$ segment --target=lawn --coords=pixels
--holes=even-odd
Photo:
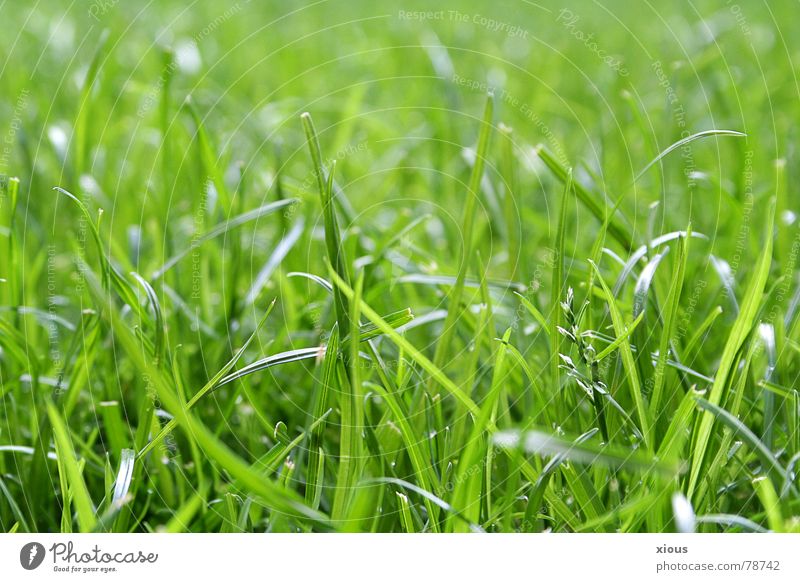
[[[3,3],[0,63],[0,532],[470,532],[673,532],[800,531],[800,264],[800,215],[798,145],[800,35],[795,1],[657,3],[608,0],[559,3],[452,1],[442,3],[365,1],[140,3],[98,0],[88,3]]]

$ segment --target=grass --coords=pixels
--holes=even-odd
[[[56,3],[0,7],[9,31],[3,38],[0,212],[0,532],[226,532],[523,532],[800,531],[800,327],[798,165],[794,122],[800,112],[793,76],[800,48],[790,1],[742,7],[739,13],[705,0],[689,11],[608,0],[572,7],[458,2],[430,20],[418,15],[425,5],[324,2],[289,10],[252,3],[137,6],[114,2],[66,9]],[[520,26],[519,31],[482,25],[480,16]],[[625,69],[609,66],[597,51],[623,59]]]

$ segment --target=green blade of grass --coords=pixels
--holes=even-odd
[[[101,61],[105,53],[108,40],[110,36],[110,29],[103,29],[96,43],[94,53],[82,83],[79,108],[75,123],[75,156],[74,165],[77,179],[85,172],[87,165],[89,123],[92,115],[93,109],[91,102],[93,89],[101,66]]]
[[[224,216],[228,216],[232,206],[232,197],[224,179],[224,172],[219,166],[220,158],[214,150],[211,139],[206,129],[204,121],[195,107],[191,96],[187,96],[184,102],[184,107],[189,113],[195,125],[195,137],[197,141],[200,157],[204,172],[213,184],[219,198]]]
[[[709,313],[703,322],[699,325],[694,333],[686,344],[684,350],[684,356],[691,359],[695,354],[695,348],[700,345],[703,338],[709,331],[718,317],[723,313],[722,307],[717,304]]]
[[[550,363],[552,390],[560,399],[561,377],[560,360],[559,355],[563,352],[562,345],[562,336],[559,330],[563,325],[564,313],[560,306],[565,296],[566,288],[564,269],[565,255],[566,223],[568,203],[573,189],[572,169],[568,169],[564,184],[564,188],[560,203],[560,211],[555,236],[555,258],[551,272],[551,292],[550,301],[551,325],[549,329],[550,345]]]
[[[481,451],[485,446],[483,434],[488,428],[501,391],[507,381],[505,360],[506,356],[505,344],[509,342],[511,330],[505,331],[500,349],[497,350],[491,385],[488,393],[481,403],[480,408],[480,413],[475,420],[458,463],[454,489],[452,495],[452,502],[454,506],[459,507],[466,518],[472,522],[478,522],[480,517],[480,503],[476,502],[481,498],[481,477],[488,468],[480,458]],[[460,524],[451,524],[454,532],[465,531]]]
[[[418,364],[441,386],[452,395],[472,414],[477,416],[480,410],[473,400],[459,387],[437,366],[395,330],[379,315],[362,300],[360,307],[362,313],[368,319],[394,343],[403,349],[409,358]],[[334,285],[340,288],[348,300],[352,300],[354,292],[338,275],[331,270],[331,275]]]
[[[176,511],[175,511],[170,519],[164,527],[164,533],[178,533],[190,531],[189,526],[194,516],[206,503],[206,493],[204,488],[200,488]]]
[[[205,395],[219,386],[222,381],[239,360],[251,343],[257,336],[274,307],[276,300],[273,300],[267,309],[253,332],[243,345],[233,356],[201,389],[196,392],[186,405],[187,409],[191,408]],[[177,425],[177,421],[173,419],[169,421],[159,433],[144,447],[139,452],[137,456],[141,457],[145,455],[154,448],[160,444]]]
[[[113,288],[121,299],[128,305],[137,312],[142,319],[146,319],[147,315],[143,312],[134,287],[118,270],[114,265],[104,249],[99,228],[99,217],[102,216],[102,210],[99,214],[98,221],[94,220],[85,204],[73,194],[62,188],[56,186],[54,190],[66,196],[76,204],[85,218],[96,246],[101,263],[101,267],[103,288],[108,291]]]
[[[520,245],[520,227],[519,206],[517,188],[516,166],[514,152],[515,145],[513,137],[513,129],[501,122],[499,128],[502,137],[502,153],[500,165],[504,188],[503,203],[505,235],[508,246],[508,277],[514,279],[518,267],[517,262],[521,260]]]
[[[5,480],[1,474],[0,477],[0,492],[8,504],[14,517],[16,520],[15,528],[21,526],[25,532],[32,532],[27,520],[22,510],[14,497],[7,487]],[[7,533],[13,533],[11,530]]]
[[[409,482],[396,478],[386,477],[370,480],[379,483],[386,483],[398,486],[415,493],[427,499],[439,507],[447,513],[449,513],[464,521],[468,524],[470,531],[480,533],[484,531],[478,524],[472,523],[459,511],[445,501],[429,492],[422,489]]]
[[[607,346],[595,355],[595,361],[601,361],[619,348],[623,341],[629,341],[631,336],[644,318],[644,312],[640,312],[638,316],[634,319],[632,323],[626,327],[623,335],[617,337]]]
[[[335,378],[336,362],[339,356],[339,335],[338,324],[335,324],[327,343],[320,382],[317,387],[312,413],[312,419],[321,418],[328,406],[328,394],[336,389]],[[307,480],[305,494],[306,503],[313,508],[318,508],[322,491],[323,475],[322,454],[322,435],[325,427],[324,423],[320,423],[310,432],[309,451],[307,466]]]
[[[514,293],[518,298],[527,311],[531,314],[540,326],[541,330],[545,332],[549,338],[550,332],[550,327],[546,319],[539,309],[538,309],[525,297],[519,293],[515,292]]]
[[[105,317],[114,330],[116,339],[140,372],[147,375],[152,382],[160,400],[174,415],[177,423],[183,430],[186,438],[194,440],[207,457],[225,470],[245,488],[260,498],[275,512],[313,523],[324,529],[331,529],[330,520],[326,515],[305,505],[298,495],[269,479],[265,479],[224,443],[181,402],[161,370],[155,367],[144,357],[136,339],[119,318],[109,311]],[[98,299],[103,296],[95,281],[88,279],[92,291]]]
[[[269,258],[257,275],[251,286],[245,295],[244,303],[248,305],[252,304],[258,297],[271,276],[297,242],[302,234],[305,225],[304,221],[301,217],[292,227],[290,231],[282,238]]]
[[[416,531],[408,497],[399,491],[395,492],[400,510],[400,515],[405,533],[415,533]]]
[[[733,365],[736,355],[753,327],[765,287],[772,259],[773,229],[775,204],[774,199],[770,202],[765,230],[766,234],[763,249],[759,259],[754,267],[753,274],[743,299],[738,315],[725,344],[713,385],[707,399],[710,405],[718,407],[723,400],[730,378],[734,372]],[[701,421],[694,439],[691,457],[692,463],[689,476],[687,496],[692,501],[705,460],[714,420],[714,415],[707,411]]]
[[[525,531],[540,531],[541,527],[537,526],[538,520],[534,519],[543,501],[546,489],[552,476],[559,467],[567,460],[567,456],[562,452],[554,455],[542,470],[534,483],[529,494],[523,523]],[[587,441],[600,431],[598,428],[594,428],[577,437],[574,441],[574,445],[579,445]]]
[[[18,202],[18,195],[20,182],[18,177],[12,177],[0,183],[0,224],[0,255],[3,259],[3,265],[0,269],[0,304],[11,307],[19,308],[21,301],[17,276],[19,265],[19,253],[17,240],[18,236],[15,232],[15,220]]]
[[[651,294],[651,290],[654,286],[657,270],[671,248],[667,247],[647,262],[636,281],[634,292],[632,313],[635,318],[640,315],[649,316],[651,325],[642,326],[633,336],[630,342],[637,346],[636,362],[644,385],[652,386],[654,382],[653,378],[654,370],[650,360],[650,355],[656,350],[652,344],[655,335],[658,322],[661,317],[661,311],[655,297]],[[647,309],[650,303],[651,308]]]
[[[163,313],[160,302],[156,293],[152,286],[136,272],[130,273],[145,290],[149,302],[154,314],[154,318],[153,323],[155,328],[154,332],[154,356],[156,366],[160,366],[165,355],[164,352],[166,343],[165,336],[165,326]]]
[[[645,403],[637,370],[630,343],[627,338],[627,328],[611,291],[605,282],[596,264],[590,260],[591,266],[603,290],[611,317],[615,333],[618,338],[622,338],[619,349],[632,399],[635,405],[640,426],[640,431],[643,436],[644,444],[647,449],[652,449],[651,421]]]
[[[329,173],[323,165],[321,150],[317,133],[310,114],[306,112],[301,117],[317,181],[322,209],[328,260],[339,277],[349,284],[350,278],[348,265],[344,250],[335,211],[334,198],[334,186],[335,160]],[[343,332],[350,329],[349,318],[349,308],[346,299],[338,289],[334,289],[334,303],[339,329]]]
[[[672,144],[660,153],[639,172],[635,178],[634,182],[638,181],[648,170],[670,153],[694,141],[708,137],[715,136],[723,136],[746,137],[746,134],[737,131],[721,129],[712,129],[699,132],[686,137]]]
[[[679,305],[685,275],[691,236],[691,226],[689,226],[685,237],[680,238],[678,244],[678,251],[673,270],[665,307],[662,315],[663,319],[663,326],[659,344],[658,356],[654,376],[654,385],[650,399],[650,418],[656,418],[660,411],[662,394],[665,384],[667,363],[671,344],[676,325]]]
[[[231,232],[232,230],[297,203],[297,199],[292,198],[269,203],[252,210],[243,213],[219,224],[197,238],[192,240],[189,246],[172,256],[160,267],[154,272],[150,279],[152,281],[162,278],[164,274],[170,270],[184,258],[208,241]]]
[[[75,504],[79,529],[83,532],[92,532],[96,521],[95,509],[83,477],[68,429],[61,415],[52,403],[47,403],[47,411],[53,431],[53,435],[56,443],[59,473],[62,477],[62,482],[68,485],[69,491],[62,490],[62,498],[70,495]]]
[[[727,411],[709,401],[699,397],[696,400],[698,406],[703,410],[707,412],[720,421],[751,447],[767,470],[774,474],[777,482],[783,483],[787,476],[786,471],[774,455],[754,433],[736,417]]]
[[[784,521],[778,497],[774,487],[771,481],[763,476],[754,480],[754,488],[767,516],[767,520],[772,531],[781,533],[784,532]]]
[[[355,488],[360,478],[363,461],[362,456],[362,442],[364,430],[364,419],[363,398],[359,365],[359,341],[349,341],[346,347],[347,353],[347,362],[339,361],[339,368],[343,373],[339,374],[336,390],[339,394],[339,405],[341,420],[339,464],[331,516],[334,521],[338,522],[348,516],[355,497]],[[364,278],[362,270],[356,281],[353,298],[348,300],[350,311],[348,319],[351,325],[349,335],[355,338],[359,333],[360,309]]]
[[[633,238],[630,227],[625,224],[617,215],[622,216],[617,204],[609,213],[606,209],[610,206],[604,195],[591,192],[579,182],[573,182],[573,188],[578,198],[602,224],[606,224],[606,229],[618,243],[628,250],[633,249]],[[568,178],[569,170],[563,166],[555,156],[543,145],[539,145],[535,150],[536,155],[540,158],[557,179],[566,185]]]
[[[461,304],[467,275],[473,252],[473,235],[476,206],[480,191],[480,187],[491,134],[494,99],[493,94],[488,94],[479,135],[475,158],[470,176],[468,190],[465,202],[462,227],[463,244],[461,251],[457,276],[455,284],[452,288],[448,297],[448,312],[443,327],[441,336],[437,339],[433,363],[436,367],[441,369],[447,360],[449,351],[452,346],[455,329],[461,317],[463,309]]]
[[[668,477],[676,476],[680,471],[680,466],[649,456],[645,453],[620,447],[591,445],[588,441],[582,442],[575,439],[571,440],[541,431],[528,430],[526,431],[501,431],[493,435],[494,442],[499,446],[507,448],[521,448],[529,453],[550,456],[555,456],[578,463],[587,465],[598,464],[616,469],[647,471],[654,470]]]

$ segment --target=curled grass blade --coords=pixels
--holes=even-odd
[[[694,141],[708,137],[715,136],[723,136],[746,137],[746,134],[737,131],[721,129],[712,129],[699,132],[686,137],[672,144],[660,153],[640,171],[634,179],[634,182],[638,181],[648,170],[670,153]]]

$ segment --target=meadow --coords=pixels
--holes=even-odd
[[[444,3],[324,0],[313,2],[94,2],[0,3],[4,29],[0,49],[0,532],[800,532],[800,275],[800,199],[797,194],[800,42],[795,1],[592,2],[464,1]]]

